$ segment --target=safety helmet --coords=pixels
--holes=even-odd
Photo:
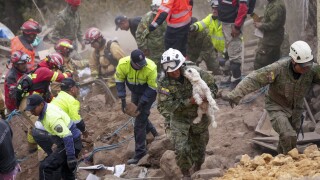
[[[180,68],[185,61],[185,58],[180,51],[172,48],[170,48],[162,54],[161,63],[162,67],[165,72],[171,72],[175,71]]]
[[[212,8],[217,7],[218,7],[218,3],[219,5],[218,0],[208,0],[208,1],[210,4]]]
[[[29,62],[31,59],[29,55],[20,50],[16,50],[18,51],[14,51],[11,55],[11,63],[16,64],[21,64]]]
[[[70,53],[73,49],[72,41],[68,39],[60,39],[57,43],[54,48],[56,52],[60,53],[61,54],[66,57],[68,57]]]
[[[42,30],[42,28],[40,24],[36,21],[32,19],[27,20],[29,21],[24,22],[22,26],[21,27],[21,31],[22,29],[23,33],[28,34],[39,34]]]
[[[152,0],[152,2],[150,6],[151,10],[151,11],[156,13],[158,10],[158,9],[160,6],[162,2],[162,0]]]
[[[52,52],[54,53],[49,54],[46,59],[47,59],[47,62],[50,69],[58,68],[60,71],[62,68],[64,63],[64,59],[62,55],[61,54],[57,52]]]
[[[101,31],[97,28],[94,27],[90,28],[86,31],[84,39],[85,44],[90,44],[94,42],[96,40],[101,37],[103,37]]]
[[[312,61],[313,59],[312,51],[310,47],[306,42],[302,41],[296,41],[290,46],[290,50],[289,55],[293,60],[295,62],[300,64],[301,63],[306,63]]]
[[[81,4],[81,0],[65,0],[69,5],[74,6],[75,6],[75,7],[80,5]]]

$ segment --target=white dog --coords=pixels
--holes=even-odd
[[[211,122],[212,127],[215,128],[217,127],[217,122],[216,124],[215,119],[214,112],[219,109],[215,101],[211,95],[211,93],[210,89],[206,83],[203,79],[202,80],[199,73],[196,69],[192,68],[189,68],[185,70],[184,75],[191,83],[193,86],[193,97],[198,105],[199,105],[198,112],[197,110],[198,115],[193,121],[194,124],[198,124],[201,121],[203,114],[207,114]],[[208,101],[203,101],[203,99],[205,99]]]

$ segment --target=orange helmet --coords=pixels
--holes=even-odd
[[[63,56],[59,53],[55,52],[52,53],[47,56],[47,62],[50,69],[59,68],[57,69],[62,70],[63,64],[64,64],[64,60]]]
[[[71,52],[72,52],[73,48],[72,41],[68,39],[60,39],[57,43],[54,48],[56,52],[57,52],[66,57],[68,57]]]
[[[103,37],[101,31],[97,28],[94,27],[90,28],[86,31],[84,39],[85,44],[90,44],[94,42],[96,40],[101,37]]]
[[[24,53],[23,51],[19,50],[15,51],[11,54],[11,63],[16,64],[20,64],[29,62],[31,59],[29,55]]]
[[[81,0],[65,0],[66,2],[72,6],[79,6],[81,4]]]
[[[38,34],[42,31],[42,27],[41,26],[38,22],[33,20],[34,19],[30,19],[24,23],[23,24],[21,27],[21,31],[22,29],[23,33],[28,34]]]

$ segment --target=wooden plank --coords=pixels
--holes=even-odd
[[[266,110],[264,108],[264,111],[261,116],[259,120],[258,124],[255,130],[255,132],[259,133],[266,136],[278,136],[278,135],[274,130],[272,127],[270,120],[270,119]]]
[[[319,134],[315,132],[306,132],[308,133],[304,133],[304,138],[302,139],[301,133],[299,136],[299,140],[298,138],[297,144],[311,143],[314,142],[320,141],[320,134]],[[279,137],[278,136],[274,136],[272,137],[257,137],[253,138],[253,140],[263,142],[277,142],[279,141]]]
[[[250,141],[254,143],[262,146],[272,150],[277,151],[277,147],[273,144],[263,142],[254,140],[252,140]]]

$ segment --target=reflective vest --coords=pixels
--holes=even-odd
[[[30,50],[25,47],[21,41],[20,42],[19,36],[15,36],[11,41],[11,54],[16,51],[19,50],[20,50],[29,55],[31,59],[31,61],[27,63],[28,67],[29,72],[30,71],[34,69],[35,63],[35,52],[34,50]]]
[[[167,25],[174,28],[182,27],[190,23],[191,22],[192,12],[192,5],[189,4],[190,0],[163,0],[161,5],[159,8],[157,15],[155,19],[163,12],[164,12],[168,13],[167,20]]]
[[[202,20],[195,23],[199,28],[199,31],[203,31],[206,27],[209,31],[209,35],[211,38],[212,43],[214,47],[214,48],[218,50],[218,52],[223,52],[225,48],[225,42],[223,33],[222,28],[222,24],[218,19],[214,20],[212,18],[212,14],[209,14],[206,18],[202,19]]]

